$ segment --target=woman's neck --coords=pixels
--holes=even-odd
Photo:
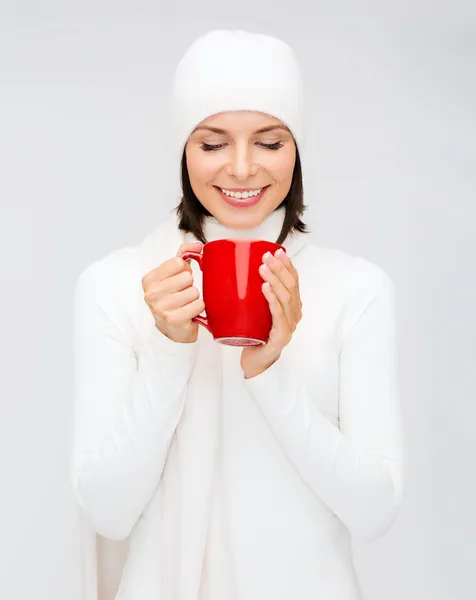
[[[212,241],[218,239],[232,238],[239,239],[260,239],[275,242],[279,236],[284,221],[285,211],[285,207],[279,207],[271,213],[256,227],[247,229],[236,229],[226,226],[213,217],[205,217],[203,227],[204,234],[207,241]]]
[[[234,229],[226,226],[218,221],[215,217],[209,216],[204,219],[203,226],[203,232],[207,241],[212,241],[220,239],[256,239],[276,242],[280,234],[284,220],[285,214],[285,207],[281,206],[268,215],[258,226],[250,229]],[[288,235],[282,244],[286,249],[289,255],[292,256],[302,248],[307,242],[306,234],[300,233],[294,233]],[[189,232],[185,234],[185,242],[191,242],[196,240],[194,235]]]

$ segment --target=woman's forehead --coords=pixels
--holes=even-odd
[[[275,117],[258,111],[241,110],[235,111],[227,111],[210,116],[198,124],[194,131],[203,130],[215,131],[217,133],[226,132],[241,131],[245,129],[256,132],[262,129],[273,127],[288,130],[284,123]]]

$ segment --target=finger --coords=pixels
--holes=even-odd
[[[182,243],[179,248],[176,255],[178,257],[182,256],[185,252],[190,251],[199,252],[201,251],[203,246],[202,242],[198,241],[193,242],[183,243]]]
[[[178,309],[171,310],[165,311],[165,319],[168,323],[173,324],[181,324],[185,321],[190,321],[193,317],[197,316],[205,310],[205,306],[202,298],[198,298],[190,303]]]
[[[146,274],[142,279],[142,285],[144,292],[151,286],[159,282],[169,278],[184,271],[191,271],[191,267],[179,257],[175,257],[168,260]]]
[[[190,286],[180,291],[167,295],[158,303],[157,310],[158,313],[177,309],[183,307],[199,298],[200,296],[199,290],[195,286]]]
[[[268,252],[263,255],[263,261],[280,280],[289,291],[289,292],[294,293],[297,291],[298,285],[298,281],[294,275],[290,272],[284,263],[281,259],[277,258],[269,252]]]
[[[159,281],[155,287],[151,289],[151,292],[162,295],[167,294],[172,294],[193,286],[193,273],[189,270],[184,270],[179,273],[161,281]]]
[[[278,249],[274,254],[275,257],[282,262],[282,263],[290,274],[292,275],[296,282],[300,281],[298,273],[291,260],[287,253],[281,249]]]
[[[262,286],[263,293],[268,301],[273,322],[272,331],[270,335],[277,336],[272,341],[282,347],[284,347],[289,341],[291,334],[289,324],[281,304],[279,300],[268,282],[264,282]]]
[[[295,320],[294,313],[296,309],[295,303],[293,301],[292,294],[286,287],[276,274],[273,273],[267,264],[262,264],[259,269],[261,275],[265,281],[270,283],[272,290],[275,294],[283,310],[289,324],[291,327],[294,320]]]
[[[201,252],[203,247],[203,246],[202,242],[198,241],[193,242],[181,244],[178,250],[176,255],[177,257],[181,257],[184,253],[190,251],[197,252]]]
[[[177,252],[176,257],[179,258],[186,252],[192,251],[193,252],[201,253],[203,248],[203,244],[199,240],[194,242],[190,242],[181,244]],[[183,267],[191,272],[192,272],[191,264],[191,259],[189,258],[184,261]]]

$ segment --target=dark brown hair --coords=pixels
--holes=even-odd
[[[205,217],[212,215],[201,203],[193,192],[190,181],[186,161],[186,153],[184,149],[181,161],[181,176],[182,198],[175,210],[179,218],[179,229],[186,232],[190,232],[203,243],[207,242],[204,236],[203,223]],[[298,151],[296,147],[296,159],[290,189],[280,206],[285,206],[285,216],[282,228],[276,243],[281,244],[290,233],[309,233],[307,226],[300,218],[307,208],[304,204],[301,162]]]

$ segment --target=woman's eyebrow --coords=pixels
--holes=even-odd
[[[268,132],[277,129],[281,129],[289,132],[288,126],[280,125],[270,125],[272,126],[267,126],[259,129],[253,133],[258,134]],[[219,128],[208,126],[197,126],[192,133],[193,133],[199,130],[205,130],[210,131],[214,133],[221,134],[229,134],[226,130]]]

